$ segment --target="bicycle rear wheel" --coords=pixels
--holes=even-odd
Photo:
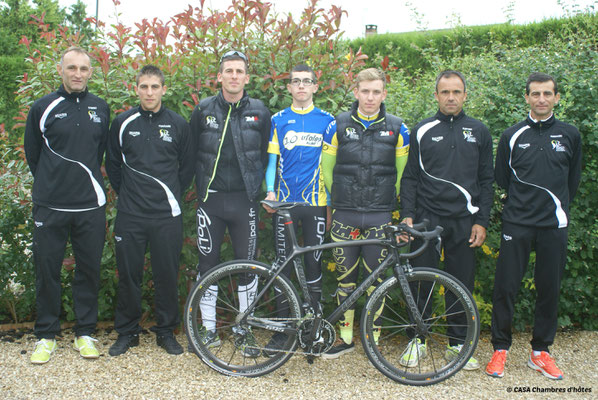
[[[467,362],[476,348],[480,331],[479,315],[474,299],[462,283],[443,271],[430,268],[416,268],[406,275],[413,297],[422,316],[425,329],[416,334],[417,328],[405,299],[405,295],[396,277],[390,277],[378,286],[366,303],[361,320],[361,337],[364,349],[369,359],[383,374],[400,383],[412,385],[431,385],[446,379],[458,372]],[[421,345],[415,344],[419,338]]]
[[[271,278],[273,273],[268,265],[255,261],[237,260],[218,265],[202,276],[189,293],[184,314],[185,328],[190,345],[198,356],[210,367],[225,375],[254,377],[263,375],[273,371],[289,359],[298,344],[296,331],[291,334],[279,333],[285,328],[295,329],[301,317],[299,298],[295,288],[285,276],[279,275],[270,287],[264,289],[265,285]],[[246,310],[264,290],[255,307],[244,320],[239,320],[240,312]],[[272,338],[276,334],[276,349],[268,349]]]

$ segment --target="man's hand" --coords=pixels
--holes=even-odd
[[[275,193],[271,191],[270,191],[268,192],[267,193],[267,197],[266,195],[265,200],[275,200],[276,198]],[[266,211],[271,214],[275,213],[276,211],[270,207],[264,204],[262,204]]]
[[[409,241],[409,237],[408,234],[404,233],[399,236],[398,235],[397,241],[400,242],[407,242]],[[410,227],[414,226],[413,225],[413,219],[409,217],[402,219],[401,223],[405,224]]]
[[[472,227],[470,239],[469,238],[470,247],[477,247],[481,246],[484,242],[486,237],[486,228],[478,224],[474,224]]]

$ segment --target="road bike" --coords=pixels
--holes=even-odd
[[[408,260],[421,254],[432,240],[439,240],[443,227],[437,226],[433,231],[424,231],[426,224],[417,224],[412,227],[402,224],[385,226],[385,238],[343,241],[303,247],[298,244],[289,209],[298,204],[262,200],[284,219],[285,235],[290,241],[291,247],[284,262],[269,265],[253,260],[235,260],[220,264],[201,276],[190,291],[185,307],[184,321],[190,348],[211,368],[225,375],[255,377],[270,373],[282,365],[295,353],[306,354],[310,361],[329,350],[337,339],[334,325],[351,306],[374,284],[376,288],[367,298],[360,318],[360,335],[363,349],[372,364],[386,376],[403,384],[416,385],[431,385],[448,378],[458,372],[473,354],[478,342],[480,330],[479,314],[473,296],[462,283],[444,271],[434,268],[412,268]],[[301,255],[308,252],[361,245],[383,245],[387,250],[386,258],[330,315],[324,316],[320,302],[313,302],[308,289]],[[426,346],[426,353],[420,355],[417,365],[408,366],[402,361],[406,351],[414,351],[413,339],[420,339]],[[400,252],[399,248],[409,243],[413,237],[422,239],[422,246],[410,252]],[[299,290],[281,271],[294,266]],[[216,330],[206,340],[207,326]],[[408,242],[397,240],[408,236]]]

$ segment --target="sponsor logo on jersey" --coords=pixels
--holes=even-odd
[[[566,152],[566,150],[565,146],[560,143],[560,141],[556,140],[551,141],[551,143],[553,150],[555,150],[555,152]]]
[[[283,145],[285,149],[290,150],[296,146],[313,147],[320,147],[322,144],[323,138],[322,134],[314,133],[302,132],[288,131],[285,135],[283,141]]]
[[[468,142],[475,143],[478,141],[476,139],[473,135],[472,128],[463,128],[462,132],[465,140]]]
[[[122,237],[118,236],[115,235],[115,240],[116,242],[120,242],[122,241]]]
[[[160,129],[159,131],[161,139],[166,142],[172,142],[172,138],[169,134],[169,131],[165,129]]]
[[[380,135],[381,137],[385,137],[392,136],[393,135],[393,131],[380,131]]]
[[[505,234],[503,234],[503,237],[505,241],[510,241],[512,240],[512,236]]]
[[[288,120],[287,123],[290,124],[295,124],[296,122],[296,120],[292,119],[294,120]]]
[[[170,128],[173,126],[169,125],[158,125],[159,128]]]
[[[140,132],[138,131],[130,131],[128,132],[130,136],[136,137],[140,135]]]
[[[445,138],[442,136],[435,136],[437,137],[432,137],[431,140],[435,142],[439,142],[443,140]]]
[[[347,139],[354,140],[358,140],[359,138],[359,137],[356,131],[353,127],[347,127],[345,130],[345,136]]]
[[[36,227],[40,227],[44,225],[44,223],[40,221],[34,221],[34,223]]]
[[[530,147],[530,144],[528,143],[522,143],[524,144],[519,144],[518,147],[522,149],[526,149]]]
[[[97,107],[95,106],[88,106],[88,110],[97,110]]]
[[[88,114],[91,121],[95,123],[101,123],[101,119],[96,113],[94,110],[88,110]]]
[[[561,138],[564,136],[560,134],[558,135],[550,135],[551,138]]]
[[[219,128],[219,124],[218,124],[215,116],[206,116],[206,125],[211,128],[213,129],[217,129]]]
[[[60,114],[55,114],[55,118],[60,119],[66,118],[68,114],[66,113],[58,113]]]
[[[246,123],[247,122],[257,122],[258,120],[258,116],[245,116]]]

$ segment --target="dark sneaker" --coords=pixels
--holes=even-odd
[[[200,331],[199,332],[199,337],[202,344],[207,348],[216,347],[221,345],[221,341],[216,331],[209,331],[204,327],[202,326]]]
[[[256,358],[260,356],[261,352],[258,346],[254,336],[251,330],[247,329],[243,334],[238,336],[235,340],[235,345],[241,352],[245,357],[252,358]]]
[[[156,336],[157,345],[163,348],[168,354],[177,355],[182,354],[184,351],[181,345],[177,342],[176,338],[172,335],[166,335],[162,336]]]
[[[284,346],[287,341],[288,337],[285,333],[276,332],[272,337],[266,346],[266,348],[262,352],[264,356],[271,358],[275,356],[280,353],[284,347]]]
[[[355,346],[353,342],[349,344],[345,343],[340,337],[335,343],[332,348],[330,348],[327,352],[322,354],[322,359],[334,359],[338,358],[342,355],[350,352],[354,350]]]
[[[133,335],[119,335],[116,341],[110,348],[108,352],[110,356],[118,356],[127,352],[130,347],[134,347],[139,345],[139,334]]]

